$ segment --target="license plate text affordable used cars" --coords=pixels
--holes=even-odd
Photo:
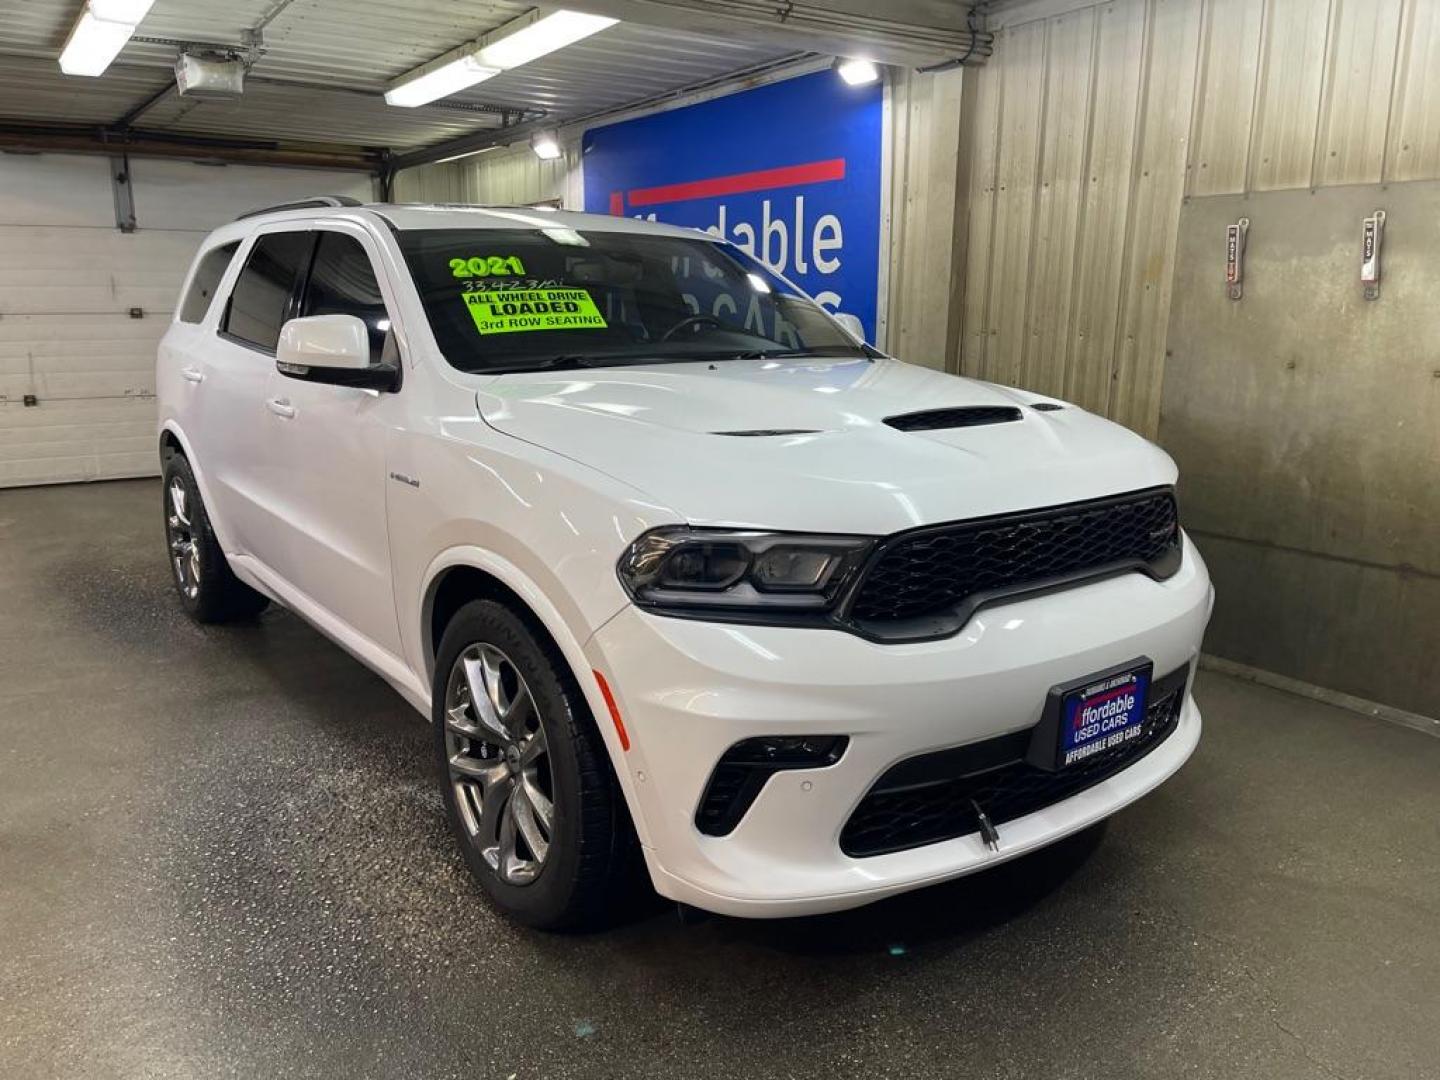
[[[1140,735],[1143,729],[1149,674],[1143,671],[1126,671],[1066,695],[1062,718],[1062,765],[1068,766]]]

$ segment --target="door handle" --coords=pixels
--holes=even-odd
[[[267,399],[266,406],[273,413],[283,418],[294,418],[296,410],[287,399],[279,398]]]
[[[197,384],[203,382],[205,377],[204,373],[197,369],[192,367],[188,367],[180,370],[181,377],[187,381]]]

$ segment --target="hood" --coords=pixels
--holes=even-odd
[[[489,379],[476,396],[481,415],[494,429],[575,459],[637,488],[691,523],[789,530],[884,534],[919,525],[1041,507],[1173,483],[1175,466],[1163,452],[1126,429],[1069,405],[1049,412],[1032,408],[1047,398],[885,359],[771,360],[699,362],[542,373],[513,373]],[[901,429],[885,419],[946,408],[989,410],[960,417],[994,421],[956,427]]]

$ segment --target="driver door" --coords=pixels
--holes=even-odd
[[[306,381],[287,376],[272,365],[266,387],[262,434],[268,466],[267,486],[280,527],[267,542],[263,560],[289,583],[373,643],[399,657],[401,646],[392,588],[386,507],[387,447],[399,420],[399,394]],[[333,226],[317,230],[314,257],[299,293],[295,317],[342,313],[359,317],[370,332],[373,362],[400,360],[373,244],[362,228]]]

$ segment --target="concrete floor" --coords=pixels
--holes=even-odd
[[[157,481],[0,492],[0,1077],[686,1077],[1020,1077],[1411,1078],[1440,1077],[1440,740],[1223,677],[1203,675],[1198,690],[1208,729],[1194,760],[1167,785],[1099,830],[1008,868],[836,917],[769,923],[716,920],[688,928],[662,908],[602,936],[553,937],[520,930],[491,913],[465,874],[442,823],[425,724],[382,683],[291,615],[274,611],[252,626],[199,629],[180,614],[161,553]]]

